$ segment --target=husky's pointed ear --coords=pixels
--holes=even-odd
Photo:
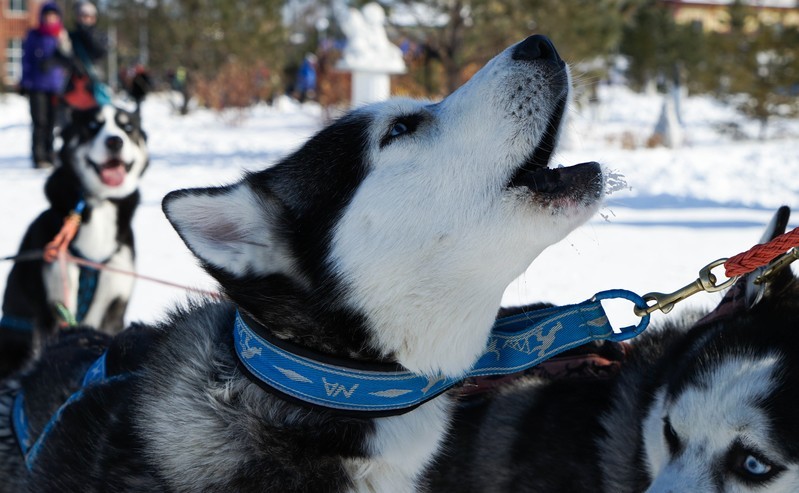
[[[239,278],[250,275],[264,275],[280,273],[288,275],[295,273],[295,264],[288,243],[281,234],[283,207],[276,199],[257,193],[244,181],[235,185],[217,188],[179,190],[169,193],[163,200],[162,208],[168,219],[190,250],[204,263]]]
[[[746,306],[751,307],[760,302],[768,293],[781,291],[783,287],[787,285],[793,277],[792,272],[790,268],[785,268],[774,277],[765,283],[756,284],[755,281],[761,274],[765,272],[766,267],[762,267],[745,276],[741,281],[746,281]],[[786,206],[782,206],[776,212],[763,234],[760,240],[760,244],[764,244],[785,233],[790,216],[790,208]]]

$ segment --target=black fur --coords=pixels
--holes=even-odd
[[[377,361],[382,360],[377,352],[362,343],[366,338],[362,320],[356,313],[335,307],[340,285],[325,264],[317,261],[328,256],[332,227],[366,174],[363,141],[371,121],[367,115],[355,112],[342,118],[310,139],[308,144],[272,168],[245,177],[255,191],[266,190],[273,194],[263,200],[278,199],[284,214],[285,222],[282,233],[297,256],[301,269],[315,287],[312,292],[307,292],[286,276],[251,276],[235,277],[207,263],[203,267],[218,280],[226,295],[265,326],[281,326],[281,337],[314,350],[332,355]],[[285,325],[284,319],[297,320],[297,331]],[[215,190],[205,190],[210,193],[221,193]]]

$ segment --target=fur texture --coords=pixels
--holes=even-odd
[[[428,376],[464,374],[483,350],[504,289],[547,246],[562,238],[595,212],[603,191],[603,175],[596,163],[547,170],[569,96],[568,70],[546,38],[536,35],[502,52],[460,89],[439,103],[399,99],[359,108],[328,126],[275,166],[226,187],[176,191],[164,198],[163,210],[189,248],[218,281],[230,302],[197,304],[177,311],[158,326],[129,328],[111,342],[111,348],[128,337],[145,346],[129,353],[144,355],[123,379],[93,386],[64,412],[27,476],[19,467],[6,473],[32,491],[62,490],[99,491],[296,491],[407,492],[423,488],[422,472],[436,451],[449,423],[450,396],[442,395],[405,414],[380,418],[358,417],[287,402],[244,373],[231,347],[235,309],[248,315],[258,330],[324,354],[367,362],[397,363]],[[23,389],[46,383],[22,379]]]
[[[148,163],[146,140],[136,115],[111,107],[105,107],[83,112],[73,111],[71,123],[63,131],[64,145],[59,155],[61,164],[47,180],[45,191],[50,207],[29,226],[18,250],[22,253],[40,250],[56,236],[69,212],[84,198],[86,203],[81,226],[69,249],[77,256],[123,270],[133,270],[134,244],[131,221],[139,200],[138,183]],[[55,331],[58,323],[56,304],[63,304],[81,323],[111,333],[119,332],[123,327],[123,317],[133,286],[133,278],[102,272],[97,277],[94,295],[89,304],[80,311],[79,290],[80,268],[72,263],[66,266],[66,291],[60,264],[36,260],[16,263],[9,274],[2,306],[5,319],[25,320],[32,324],[33,330],[20,330],[12,325],[0,326],[0,378],[18,368],[31,351],[35,336],[44,341]]]
[[[791,492],[799,490],[799,430],[794,416],[799,402],[799,282],[788,269],[765,288],[765,296],[752,307],[742,293],[746,278],[738,284],[712,316],[675,321],[635,339],[619,374],[607,380],[552,380],[529,378],[517,382],[486,401],[461,402],[450,439],[431,474],[435,492],[577,492],[581,491],[666,493],[671,492],[718,493]]]

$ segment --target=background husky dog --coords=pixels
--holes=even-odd
[[[357,109],[323,129],[296,152],[266,171],[249,174],[233,186],[175,191],[164,199],[163,210],[187,245],[219,283],[230,301],[196,306],[175,312],[159,327],[127,329],[114,339],[107,357],[137,371],[125,374],[109,370],[109,381],[84,388],[81,398],[71,401],[48,432],[27,476],[18,450],[0,458],[0,488],[17,480],[31,491],[276,491],[339,491],[406,492],[415,490],[448,425],[450,398],[442,395],[398,416],[373,417],[296,404],[261,386],[236,358],[232,336],[236,309],[250,319],[255,330],[327,356],[355,360],[359,364],[392,363],[432,378],[463,375],[483,352],[505,287],[547,246],[561,239],[595,212],[604,189],[603,175],[597,163],[547,169],[569,98],[569,74],[548,38],[535,35],[499,54],[458,91],[439,103],[394,100]],[[73,391],[98,349],[86,348],[72,370],[45,381],[36,371],[53,363],[47,351],[27,378],[6,382],[6,402],[20,385],[26,394],[65,395]],[[34,439],[60,402],[27,403]],[[119,351],[117,345],[143,330],[151,331],[137,340],[149,348]],[[144,354],[142,361],[129,365],[126,355]]]
[[[799,283],[789,267],[761,289],[752,283],[757,273],[738,281],[715,311],[697,322],[682,321],[649,331],[634,341],[618,376],[608,379],[552,381],[530,378],[513,385],[487,402],[463,402],[456,416],[454,430],[434,472],[434,491],[471,492],[689,492],[694,493],[799,492],[799,427],[796,416],[799,401]],[[789,210],[782,208],[766,240],[784,231]]]
[[[56,236],[69,212],[83,199],[86,203],[81,226],[70,247],[73,255],[126,270],[132,270],[134,254],[131,221],[139,200],[138,183],[148,163],[145,138],[137,116],[113,107],[107,106],[83,112],[75,111],[70,122],[62,133],[64,143],[59,155],[61,164],[48,178],[44,191],[51,206],[30,225],[21,243],[20,252],[40,250]],[[55,305],[61,302],[81,323],[113,333],[122,329],[125,310],[133,287],[133,281],[130,277],[83,268],[71,264],[66,267],[67,287],[65,291],[59,264],[36,260],[17,263],[10,272],[3,301],[3,317],[0,323],[0,377],[18,367],[30,351],[34,327],[40,337],[49,335],[57,325]]]

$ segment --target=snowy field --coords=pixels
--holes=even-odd
[[[771,123],[768,141],[755,140],[759,126],[709,98],[688,98],[681,103],[686,144],[677,150],[645,147],[660,112],[661,97],[636,95],[623,88],[604,88],[598,108],[571,113],[564,145],[554,160],[566,164],[595,160],[625,178],[626,186],[609,195],[598,215],[559,244],[550,248],[506,291],[505,304],[542,301],[564,304],[578,302],[603,289],[624,288],[643,294],[650,291],[670,292],[694,280],[700,268],[714,259],[735,255],[755,244],[774,210],[782,204],[799,209],[799,120],[778,120]],[[285,99],[274,107],[260,106],[242,113],[218,114],[198,109],[185,118],[174,114],[167,95],[157,95],[143,103],[144,126],[149,135],[151,165],[141,184],[143,200],[134,220],[139,273],[202,289],[214,289],[214,283],[200,268],[163,216],[159,205],[164,194],[178,188],[224,184],[235,180],[245,170],[263,169],[294,149],[322,125],[320,107],[310,104],[301,106]],[[48,172],[31,169],[29,116],[26,100],[13,94],[0,99],[0,257],[14,254],[27,225],[47,207],[42,188]],[[129,320],[156,321],[169,307],[186,299],[185,291],[141,280],[137,284],[127,316]],[[609,306],[615,326],[634,322],[629,305]],[[680,306],[676,312],[691,306],[713,306],[719,294],[698,294]],[[748,139],[734,140],[726,128],[735,123]],[[0,262],[0,288],[4,289],[10,263]],[[799,212],[794,213],[790,227],[799,226]],[[654,320],[670,316],[657,313]]]

